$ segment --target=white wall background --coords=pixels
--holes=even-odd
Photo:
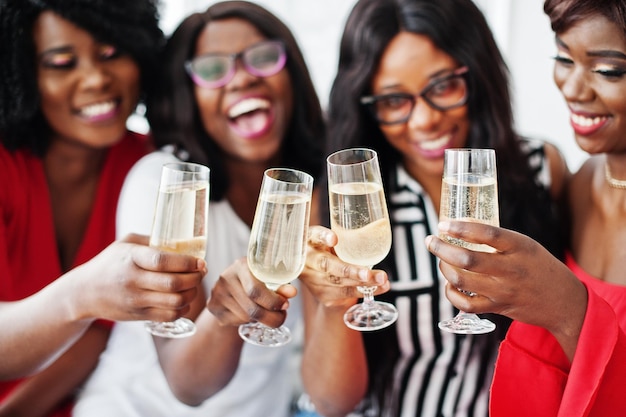
[[[567,109],[552,80],[553,57],[556,50],[547,17],[543,13],[543,0],[475,0],[487,18],[511,71],[515,114],[518,131],[522,134],[543,138],[556,144],[565,155],[571,170],[576,170],[587,155],[575,144],[569,124]],[[292,30],[302,48],[322,103],[326,103],[334,75],[337,59],[339,41],[345,20],[356,0],[254,0],[281,18]],[[194,11],[203,10],[217,0],[162,0],[162,28],[168,35],[185,16]]]

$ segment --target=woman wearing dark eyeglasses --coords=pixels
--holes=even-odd
[[[344,416],[353,410],[355,416],[487,416],[489,388],[498,347],[509,324],[500,316],[496,332],[483,335],[456,335],[440,330],[437,323],[458,313],[445,296],[445,280],[438,269],[438,261],[424,246],[425,235],[436,233],[441,193],[444,151],[449,148],[494,148],[497,154],[501,225],[532,236],[561,256],[560,230],[553,198],[558,198],[567,167],[557,149],[540,141],[521,138],[514,130],[507,69],[483,15],[471,0],[359,0],[349,16],[341,42],[339,65],[329,101],[329,152],[344,148],[360,146],[374,148],[379,154],[393,231],[393,246],[389,257],[375,267],[386,271],[392,288],[375,298],[392,303],[400,310],[396,324],[377,332],[358,334],[342,325],[342,315],[357,299],[349,298],[332,306],[319,304],[317,316],[336,323],[336,327],[311,326],[309,340],[316,342],[304,351],[302,370],[304,386],[318,412],[325,416]],[[320,227],[312,231],[311,248],[316,248],[327,269],[341,270],[341,262],[333,255],[332,244],[337,241],[330,230]],[[304,274],[326,274],[313,261]]]
[[[218,3],[183,20],[169,39],[162,57],[159,84],[148,97],[147,112],[155,143],[161,150],[148,155],[136,164],[124,185],[118,210],[118,233],[130,231],[149,233],[162,163],[182,159],[210,166],[211,178],[207,258],[208,272],[191,316],[197,326],[197,334],[185,339],[152,339],[140,323],[119,323],[98,368],[86,386],[75,409],[75,416],[205,416],[238,417],[246,416],[287,417],[296,386],[294,382],[293,355],[300,345],[295,341],[283,347],[258,347],[244,342],[238,334],[239,324],[258,321],[277,328],[283,321],[294,332],[298,331],[302,308],[294,286],[284,286],[276,294],[251,275],[245,260],[249,236],[264,170],[274,166],[286,166],[306,171],[318,179],[323,165],[322,150],[325,133],[322,111],[301,52],[289,29],[275,16],[254,3],[234,1]]]

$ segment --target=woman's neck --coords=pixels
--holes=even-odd
[[[265,161],[262,163],[252,163],[248,161],[229,161],[226,165],[227,173],[229,180],[229,185],[226,197],[236,213],[248,226],[251,226],[254,218],[254,214],[265,170],[272,166]]]

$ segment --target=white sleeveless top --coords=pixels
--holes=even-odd
[[[301,340],[296,340],[285,346],[277,348],[266,348],[245,344],[237,372],[225,388],[197,407],[190,407],[178,401],[171,392],[159,364],[151,335],[144,329],[143,322],[116,322],[106,349],[96,369],[84,386],[75,405],[73,415],[77,417],[182,417],[200,416],[213,417],[288,417],[290,404],[298,384],[298,371],[294,365]],[[121,237],[131,232],[149,235],[162,164],[178,161],[171,153],[161,151],[150,154],[139,160],[127,176],[119,200],[117,216],[117,236]],[[203,282],[207,295],[220,274],[236,259],[246,255],[250,229],[235,213],[227,200],[209,203],[209,232],[214,238],[209,239],[207,253],[208,273]],[[291,300],[286,324],[299,339],[302,316],[301,300],[299,295]]]

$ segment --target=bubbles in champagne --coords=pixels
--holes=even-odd
[[[271,194],[263,194],[259,199],[252,228],[248,253],[248,264],[255,277],[264,282],[271,288],[287,283],[296,278],[304,267],[306,247],[306,235],[310,213],[310,198],[308,194],[296,193],[275,193]]]
[[[206,247],[207,239],[204,237],[198,237],[185,240],[177,240],[166,242],[161,242],[161,244],[155,245],[152,245],[162,250],[177,253],[189,255],[204,259],[206,252]]]
[[[497,194],[497,180],[492,177],[473,174],[464,174],[457,177],[443,178],[440,215],[440,221],[455,220],[479,222],[499,227],[499,212]],[[443,239],[453,244],[473,250],[487,252],[494,252],[494,249],[487,245],[478,245],[445,235],[441,235]]]
[[[331,227],[338,237],[338,243],[334,248],[340,259],[346,262],[370,267],[382,261],[390,250],[392,239],[390,224],[383,189],[379,183],[341,183],[331,185],[330,190]]]
[[[188,254],[203,258],[206,250],[207,226],[206,222],[208,207],[208,182],[197,182],[161,189],[158,196],[150,242],[150,246],[156,247],[174,252]]]

